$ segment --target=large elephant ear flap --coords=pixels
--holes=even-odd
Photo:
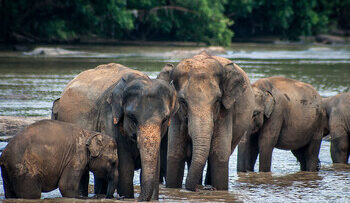
[[[266,118],[270,118],[271,115],[274,109],[275,105],[275,101],[271,92],[269,91],[265,91],[264,106],[264,114]]]
[[[240,71],[235,68],[233,63],[230,63],[226,65],[225,64],[224,68],[222,80],[221,84],[222,94],[222,102],[223,104],[226,109],[230,109],[235,101],[238,99],[247,88],[247,84],[248,85],[244,79],[244,77]]]
[[[124,89],[126,85],[126,81],[127,79],[123,77],[114,88],[112,91],[111,95],[107,98],[107,102],[111,105],[112,108],[113,124],[116,124],[115,125],[119,123],[123,115],[123,95]]]
[[[103,148],[103,143],[102,139],[103,139],[101,134],[95,134],[91,136],[87,139],[86,145],[90,153],[90,156],[93,158],[95,158],[99,156]]]
[[[172,79],[171,81],[171,74],[174,68],[174,65],[169,63],[165,65],[159,74],[158,73],[157,79],[159,79],[169,82],[167,83],[171,83]]]

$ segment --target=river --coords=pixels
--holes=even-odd
[[[36,52],[0,51],[0,115],[27,116],[46,116],[50,114],[53,99],[58,98],[66,84],[80,72],[95,67],[100,64],[112,63],[120,63],[129,67],[146,72],[153,79],[166,63],[172,63],[176,65],[181,59],[195,52],[199,47],[156,47],[148,46],[144,47],[128,46],[66,46],[48,47],[50,52],[46,52],[46,49],[40,49]],[[230,166],[229,191],[202,191],[198,193],[189,192],[183,189],[167,189],[161,185],[160,200],[182,201],[238,201],[257,202],[326,201],[339,202],[350,201],[350,165],[332,165],[329,150],[330,145],[329,141],[323,141],[320,154],[321,170],[317,173],[299,172],[299,165],[291,152],[275,149],[273,153],[272,173],[236,173],[237,149],[230,158]],[[313,85],[322,96],[332,96],[342,92],[350,91],[350,46],[342,45],[337,46],[325,45],[273,44],[238,43],[216,54],[231,59],[246,71],[252,83],[261,78],[278,75],[296,79]],[[60,197],[58,190],[49,193],[43,194],[43,198],[55,198]],[[0,198],[4,198],[4,192],[0,186]],[[139,185],[138,175],[135,175],[135,184]]]

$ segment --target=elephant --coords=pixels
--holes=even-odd
[[[60,98],[54,102],[52,116],[54,119],[75,123],[84,128],[104,133],[116,139],[117,143],[119,160],[119,169],[120,177],[118,187],[118,194],[127,198],[134,198],[134,193],[133,182],[134,170],[141,169],[141,193],[138,199],[143,200],[157,199],[159,188],[160,142],[168,127],[172,115],[176,110],[177,106],[176,93],[172,85],[162,80],[156,79],[151,80],[147,75],[139,71],[128,68],[119,64],[110,63],[112,64],[101,65],[93,69],[88,70],[81,73],[66,86]],[[95,178],[95,194],[104,194],[106,191],[106,184],[104,180]],[[86,194],[86,186],[81,188],[82,192]],[[82,182],[82,186],[87,184]]]
[[[28,126],[12,138],[4,150],[1,156],[0,161],[3,183],[6,198],[40,199],[42,192],[50,192],[58,187],[63,197],[69,197],[74,198],[79,197],[79,182],[85,172],[92,171],[98,177],[105,177],[108,181],[107,197],[112,198],[118,182],[118,166],[117,145],[114,139],[106,135],[92,131],[85,130],[73,124],[59,121],[49,120],[42,120]]]
[[[319,161],[318,157],[321,141],[327,127],[325,110],[322,103],[322,99],[318,92],[310,85],[296,80],[282,77],[271,77],[258,80],[252,85],[255,97],[255,102],[256,106],[253,115],[251,127],[251,134],[246,135],[239,144],[238,149],[237,171],[241,172],[254,171],[254,166],[259,153],[259,172],[271,172],[271,163],[273,148],[277,148],[285,150],[291,150],[294,155],[300,163],[300,169],[303,171],[314,171],[319,170]]]
[[[331,156],[333,163],[344,163],[344,164],[348,163],[350,152],[350,92],[346,93],[342,93],[332,97],[324,98],[323,102],[326,109],[328,124],[329,129],[331,137]]]
[[[159,74],[157,78],[172,82],[177,92],[178,101],[180,107],[176,114],[172,117],[168,135],[168,147],[166,179],[166,187],[173,188],[181,188],[183,179],[185,162],[187,162],[189,169],[186,180],[185,189],[192,191],[197,191],[202,183],[203,168],[208,160],[208,168],[206,176],[205,184],[210,185],[218,190],[228,190],[228,168],[229,158],[238,142],[244,134],[249,133],[250,122],[253,114],[254,106],[254,95],[248,78],[245,72],[237,65],[225,58],[209,55],[205,52],[201,52],[200,54],[183,60],[175,67],[171,65],[166,65]]]

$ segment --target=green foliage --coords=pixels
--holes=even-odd
[[[48,42],[57,41],[69,41],[83,37],[89,37],[93,36],[116,39],[140,40],[169,40],[203,42],[210,44],[229,45],[234,34],[239,37],[248,37],[265,35],[275,35],[291,39],[297,39],[301,36],[307,36],[326,32],[332,29],[350,30],[350,0],[221,0],[94,0],[0,0],[0,40],[13,41],[27,39],[27,40]]]
[[[137,28],[135,35],[140,35],[140,38],[145,39],[157,40],[162,39],[170,40],[191,41],[205,42],[209,44],[215,44],[228,45],[231,41],[233,33],[228,27],[232,22],[223,15],[225,1],[221,0],[198,0],[190,1],[186,0],[166,1],[161,1],[143,0],[141,1],[133,0],[129,2],[128,8],[133,9],[137,9],[138,13],[135,23]]]

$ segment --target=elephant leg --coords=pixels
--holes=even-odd
[[[278,118],[273,118],[271,117],[264,125],[260,132],[259,137],[259,171],[262,172],[270,172],[271,170],[272,154],[273,150],[277,143],[279,135],[281,130],[282,124],[282,119]]]
[[[227,190],[228,188],[228,166],[230,153],[230,149],[229,148],[227,153],[211,153],[209,156],[209,160],[210,164],[209,167],[211,182],[210,182],[212,186],[218,190]]]
[[[79,195],[82,196],[87,197],[88,195],[89,178],[89,172],[87,169],[83,174],[80,181],[79,186]]]
[[[38,176],[33,176],[30,174],[26,174],[16,179],[18,180],[14,181],[19,184],[15,184],[14,190],[17,198],[30,199],[40,199],[41,195],[42,188],[41,187],[41,183]]]
[[[320,139],[313,139],[315,140],[311,140],[305,151],[306,167],[306,171],[319,171],[319,161],[318,157],[322,140]]]
[[[208,165],[210,170],[211,182],[212,186],[218,190],[228,190],[228,183],[229,169],[228,171],[229,158],[231,154],[232,144],[232,115],[230,114],[226,116],[219,118],[215,123],[214,129],[209,156],[208,162],[211,163]],[[239,137],[242,137],[244,133],[243,134]],[[238,131],[240,130],[237,128]]]
[[[66,197],[75,198],[79,196],[79,192],[81,180],[83,174],[86,174],[86,172],[76,171],[70,167],[68,167],[63,170],[63,171],[59,181],[58,184],[59,189],[63,197]]]
[[[342,135],[331,134],[332,139],[331,142],[331,155],[333,163],[348,163],[349,153],[349,136],[348,136],[345,131]]]
[[[247,170],[253,172],[254,170],[254,168],[259,152],[258,136],[254,136],[251,141],[250,146],[250,150],[251,150],[250,154],[250,158],[249,163]]]
[[[6,169],[3,167],[1,167],[1,171],[3,180],[3,185],[5,193],[5,197],[6,199],[11,198],[16,198],[16,195],[14,191],[13,190],[12,184],[8,177],[8,175]]]
[[[302,147],[302,148],[296,150],[292,150],[293,155],[295,156],[300,164],[300,170],[302,171],[306,171],[306,162],[305,153],[306,147]]]
[[[103,195],[107,194],[107,188],[108,184],[107,180],[103,178],[99,178],[96,176],[94,176],[94,193],[97,194],[103,194]]]
[[[161,142],[160,153],[160,170],[159,183],[164,183],[164,179],[166,182],[166,175],[167,159],[168,137],[168,133],[167,131]]]
[[[123,196],[126,198],[134,198],[134,189],[133,185],[134,171],[135,167],[134,166],[134,161],[127,151],[126,153],[126,151],[121,152],[118,148],[119,160],[119,178],[118,185],[117,189],[118,189],[119,196]]]
[[[181,188],[184,174],[184,169],[188,144],[187,143],[187,139],[185,133],[185,129],[187,134],[187,129],[182,125],[180,120],[176,114],[171,120],[171,124],[169,128],[168,141],[168,153],[167,160],[166,183],[166,187],[171,188]]]

